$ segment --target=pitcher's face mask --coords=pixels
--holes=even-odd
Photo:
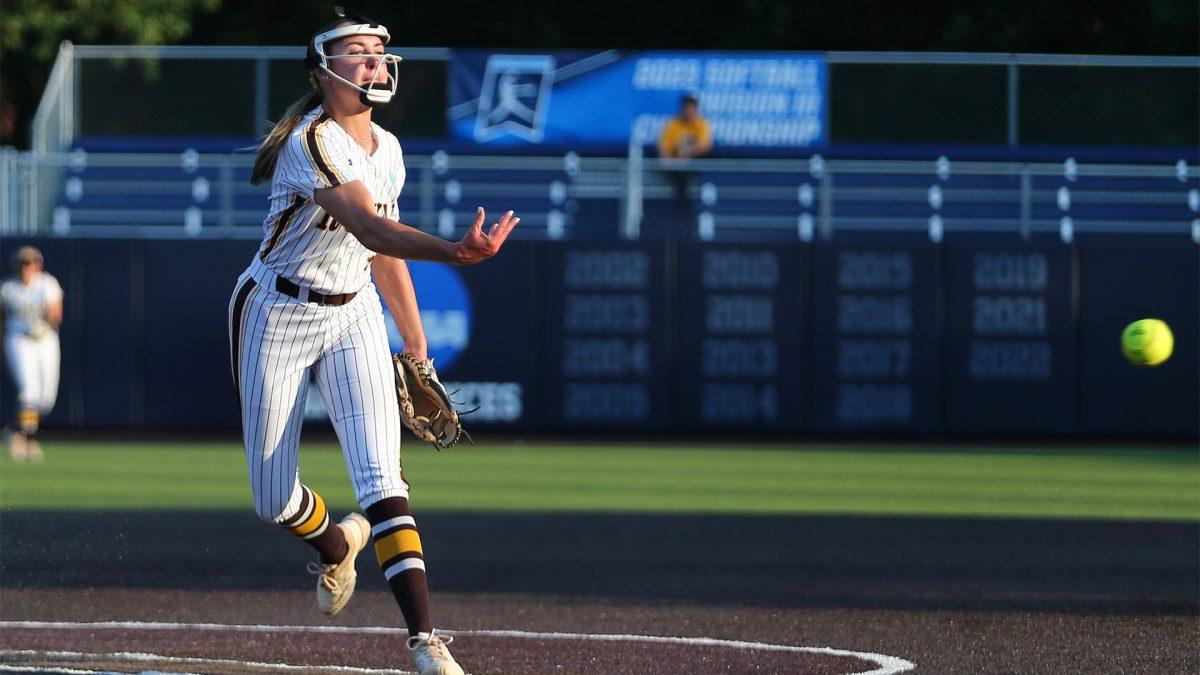
[[[326,45],[340,39],[352,36],[365,35],[378,37],[385,46],[389,41],[390,36],[386,28],[380,24],[372,23],[358,23],[337,27],[314,36],[309,46],[305,64],[310,69],[320,69],[345,84],[352,87],[360,92],[360,100],[365,106],[378,107],[389,103],[397,92],[398,76],[398,63],[402,60],[400,56],[389,54],[362,53],[350,54],[326,54]],[[357,82],[353,82],[333,71],[330,67],[330,62],[338,59],[373,59],[376,63],[370,74],[370,82],[364,86]]]

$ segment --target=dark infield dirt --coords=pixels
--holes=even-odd
[[[906,659],[928,673],[1200,673],[1200,523],[949,519],[442,514],[419,514],[438,626],[457,631],[512,629],[522,631],[700,637],[878,653]],[[400,626],[400,617],[370,554],[359,558],[360,589],[348,609],[331,620],[317,613],[305,564],[311,556],[298,542],[241,513],[74,513],[0,511],[0,619],[7,621],[136,621],[307,626]],[[19,628],[0,628],[0,662],[13,669],[52,666],[119,671],[270,672],[270,668],[194,662],[132,664],[114,657],[49,657],[43,652],[66,651],[97,655],[126,652],[275,663],[409,669],[401,634],[327,634],[237,631]],[[712,646],[459,634],[452,649],[470,673],[847,673],[871,670],[875,665],[857,658]]]

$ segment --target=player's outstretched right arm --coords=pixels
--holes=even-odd
[[[481,206],[478,210],[476,220],[461,241],[452,243],[377,214],[370,193],[361,181],[355,180],[337,186],[314,191],[314,201],[356,237],[363,246],[378,253],[397,258],[458,264],[474,264],[495,255],[520,219],[508,211],[484,233],[485,212]]]

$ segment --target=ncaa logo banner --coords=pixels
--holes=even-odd
[[[479,382],[470,372],[455,371],[453,367],[468,348],[475,319],[469,287],[454,266],[437,263],[408,261],[408,266],[416,293],[430,358],[434,359],[442,375],[456,377],[443,381],[448,390],[455,392],[453,397],[460,410],[477,409],[472,415],[472,423],[514,424],[521,420],[525,411],[524,392],[520,382],[488,379]],[[381,295],[391,352],[401,352],[405,344]],[[466,381],[457,379],[465,376]]]
[[[789,53],[553,51],[536,54],[506,54],[477,50],[455,50],[451,63],[447,122],[454,137],[483,145],[509,148],[544,145],[613,150],[625,148],[632,138],[652,144],[677,108],[682,93],[697,95],[718,147],[803,148],[826,143],[827,62],[822,54]]]
[[[472,320],[472,306],[468,287],[452,266],[438,263],[408,261],[408,266],[417,297],[428,349],[428,355],[434,359],[440,371],[444,372],[450,369],[459,356],[469,346]],[[388,331],[389,347],[394,354],[404,349],[404,341],[381,293],[380,300],[384,308],[385,323]]]
[[[458,372],[453,368],[470,346],[473,327],[476,319],[469,286],[453,266],[437,263],[408,261],[408,267],[417,296],[429,356],[433,358],[443,378],[447,389],[455,392],[454,399],[460,409],[479,408],[472,415],[472,423],[513,424],[522,421],[526,407],[524,387],[521,382],[511,380],[506,377],[477,379],[469,372]],[[312,422],[326,422],[328,414],[317,387],[310,385],[305,406],[305,420]],[[405,343],[380,292],[389,350],[394,353],[402,352]],[[315,371],[309,376],[315,379]]]
[[[474,135],[475,141],[484,142],[508,135],[535,143],[542,141],[551,90],[554,81],[556,60],[553,56],[519,56],[493,55],[488,58],[482,82],[482,89],[478,99]]]

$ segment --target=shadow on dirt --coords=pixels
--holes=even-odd
[[[777,517],[428,513],[418,516],[431,582],[437,591],[539,593],[737,606],[1048,611],[1189,614],[1200,612],[1200,523],[827,517]],[[310,556],[307,547],[247,514],[227,512],[77,512],[7,511],[0,513],[0,587],[292,588]],[[384,588],[369,550],[359,562],[360,588]]]

